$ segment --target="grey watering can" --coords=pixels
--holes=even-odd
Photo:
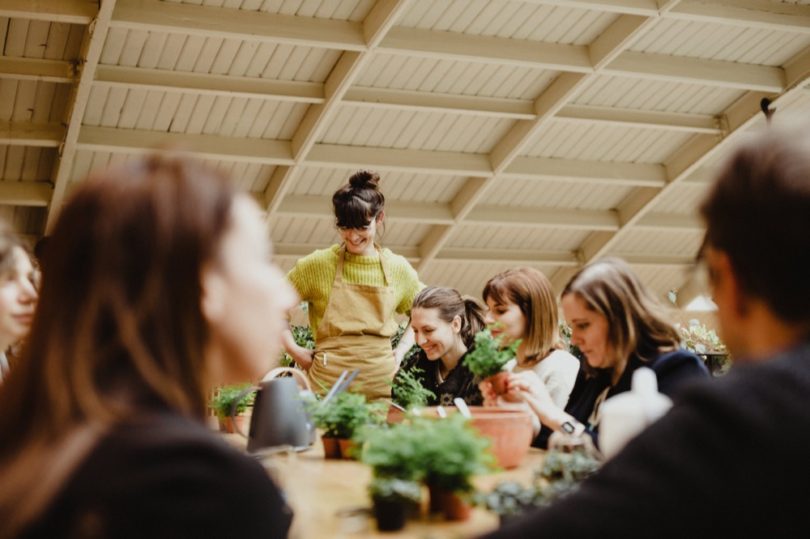
[[[299,370],[285,367],[281,367],[272,370],[266,375],[258,387],[249,388],[245,393],[257,391],[250,424],[247,446],[249,453],[272,448],[290,447],[296,450],[305,449],[314,443],[316,437],[315,428],[305,408],[305,400],[312,395],[311,389],[306,375]],[[285,373],[290,373],[293,377],[278,377]]]

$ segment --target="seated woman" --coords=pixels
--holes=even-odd
[[[38,296],[36,287],[37,273],[28,254],[18,242],[4,223],[0,223],[0,384],[10,371],[10,362],[8,354],[12,346],[20,342],[29,332]]]
[[[234,449],[204,426],[207,396],[215,385],[256,379],[273,366],[279,353],[286,312],[297,298],[273,263],[260,210],[249,196],[240,194],[221,174],[188,160],[151,157],[139,159],[79,183],[62,211],[45,255],[41,297],[23,360],[0,390],[0,485],[0,537],[286,537],[291,517],[280,493],[260,463]]]
[[[525,400],[540,418],[543,428],[534,444],[544,448],[552,431],[559,430],[571,433],[588,432],[596,441],[600,419],[600,406],[604,400],[630,389],[633,371],[642,366],[650,367],[656,374],[660,392],[669,395],[681,384],[691,379],[706,377],[708,373],[701,360],[695,355],[680,348],[678,333],[663,313],[663,308],[646,289],[624,261],[610,258],[586,266],[569,281],[562,294],[562,308],[572,332],[571,343],[579,348],[586,358],[565,408],[556,403],[540,384],[532,386],[521,380],[510,386],[510,395],[514,398]]]
[[[558,407],[565,407],[580,367],[580,361],[570,353],[562,349],[559,338],[558,319],[558,310],[551,282],[539,271],[532,268],[519,268],[508,270],[493,277],[487,282],[483,291],[483,297],[488,307],[488,323],[492,324],[492,336],[499,336],[505,346],[520,338],[521,342],[517,349],[517,364],[507,382],[507,387],[514,386],[520,382],[520,387],[532,388],[540,385]],[[488,382],[482,382],[483,390],[489,404],[507,405],[503,401],[524,401],[509,392],[504,399],[496,399]],[[535,433],[540,431],[540,419],[535,418]]]
[[[481,405],[482,398],[474,376],[462,363],[464,357],[473,346],[475,334],[484,328],[484,309],[475,299],[461,296],[456,289],[442,287],[429,287],[424,289],[415,297],[411,312],[411,324],[417,344],[421,349],[409,368],[415,367],[421,370],[415,373],[424,387],[434,393],[435,398],[429,400],[428,405],[452,405],[455,398],[460,397],[469,405]]]

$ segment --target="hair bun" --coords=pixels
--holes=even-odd
[[[379,174],[373,171],[367,170],[361,170],[352,175],[348,182],[353,189],[370,189],[377,190],[380,179]]]

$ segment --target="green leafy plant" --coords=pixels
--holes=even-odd
[[[569,452],[557,450],[549,450],[546,455],[542,467],[535,471],[533,482],[528,487],[514,482],[501,482],[491,492],[482,494],[476,497],[476,502],[502,517],[516,516],[535,506],[545,505],[557,498],[573,492],[585,478],[594,473],[599,467],[599,462],[584,450],[577,450]]]
[[[444,419],[437,420],[425,419],[416,420],[414,424],[419,425],[424,435],[421,445],[425,469],[425,483],[449,492],[470,493],[474,490],[471,480],[471,476],[491,472],[495,467],[495,460],[489,449],[490,441],[471,427],[468,420],[459,413]]]
[[[375,477],[397,478],[417,481],[421,481],[426,474],[425,454],[422,450],[422,442],[427,435],[425,424],[420,423],[416,426],[412,425],[410,418],[404,422],[393,425],[387,428],[369,428],[363,430],[363,448],[361,458],[363,462],[371,467]]]
[[[506,364],[516,356],[516,351],[521,341],[517,340],[507,347],[502,347],[500,338],[494,338],[491,333],[490,329],[485,329],[475,334],[475,347],[464,357],[464,365],[476,376],[483,379],[494,375],[501,371]]]
[[[419,503],[422,495],[420,484],[416,481],[389,477],[377,477],[372,480],[369,485],[369,494],[372,498],[396,502],[402,502]]]
[[[251,386],[251,384],[243,384],[239,385],[233,385],[223,386],[217,389],[210,401],[209,406],[221,420],[230,416],[233,405],[237,398],[243,391]],[[240,399],[236,406],[236,416],[245,412],[247,408],[253,405],[255,398],[255,392],[249,392]]]
[[[381,424],[387,407],[382,403],[368,403],[365,396],[361,394],[342,392],[337,395],[327,402],[321,401],[314,401],[309,404],[309,409],[312,419],[317,427],[323,430],[325,437],[350,439],[364,426],[370,424]]]
[[[397,374],[392,383],[392,397],[394,402],[400,406],[407,409],[413,407],[425,407],[429,401],[436,398],[436,394],[425,388],[422,384],[419,375],[425,371],[416,366],[408,368],[402,368]]]
[[[315,342],[311,328],[308,326],[301,326],[295,325],[290,328],[294,340],[298,345],[311,350],[315,350]],[[293,358],[286,352],[283,352],[280,361],[281,366],[291,367],[295,365]]]

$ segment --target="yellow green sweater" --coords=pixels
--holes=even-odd
[[[325,312],[335,277],[338,258],[339,244],[325,249],[320,249],[298,260],[286,277],[296,289],[302,300],[308,304],[309,321],[314,334]],[[417,273],[404,257],[395,254],[387,248],[383,248],[380,253],[384,258],[398,302],[396,312],[402,314],[409,313],[414,297],[424,286],[419,280]],[[345,283],[375,286],[383,286],[385,282],[378,256],[360,256],[346,253],[343,272]]]

